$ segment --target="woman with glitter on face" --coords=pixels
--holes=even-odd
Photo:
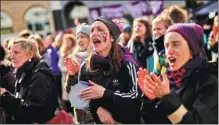
[[[79,81],[85,81],[90,83],[90,87],[87,88],[80,93],[80,97],[85,100],[91,100],[90,103],[89,108],[91,112],[96,123],[116,124],[117,123],[140,123],[140,103],[137,98],[139,94],[138,95],[137,87],[136,74],[137,64],[134,58],[129,55],[127,55],[126,51],[121,48],[116,42],[121,32],[118,21],[113,21],[107,18],[103,17],[98,17],[94,22],[91,27],[91,35],[90,33],[91,44],[93,47],[93,52],[89,55],[87,59],[82,65],[79,74]]]

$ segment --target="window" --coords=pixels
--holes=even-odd
[[[70,19],[75,20],[73,19],[78,18],[80,22],[88,23],[88,19],[89,13],[88,7],[87,7],[83,5],[76,5],[76,7],[75,5],[71,11],[69,17],[70,15]]]
[[[48,10],[46,8],[42,7],[33,7],[28,10],[27,11],[25,14],[25,21],[28,29],[32,31],[32,32],[36,32],[45,34],[50,32],[50,28],[49,19]]]
[[[8,34],[13,33],[12,24],[12,18],[5,12],[1,10],[1,34]]]

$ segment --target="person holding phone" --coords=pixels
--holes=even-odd
[[[90,37],[93,48],[92,52],[90,52],[87,59],[81,65],[79,73],[79,80],[89,82],[91,86],[81,91],[79,97],[85,100],[90,100],[89,107],[91,113],[94,119],[95,123],[99,124],[101,123],[110,124],[125,123],[123,124],[134,123],[140,123],[140,102],[138,99],[139,93],[138,93],[136,77],[136,69],[138,69],[138,66],[134,57],[127,55],[125,51],[116,42],[121,32],[122,28],[121,24],[118,21],[109,19],[104,17],[99,17],[92,23]]]
[[[203,50],[204,44],[203,35],[204,35],[202,27],[196,24],[191,24],[176,24],[169,27],[166,31],[164,41],[165,53],[169,66],[167,74],[163,74],[159,76],[155,75],[155,73],[149,74],[146,69],[140,69],[138,73],[138,84],[143,92],[147,98],[144,110],[145,110],[144,119],[145,123],[168,124],[172,123],[175,124],[179,123],[182,124],[199,124],[203,123],[210,124],[218,124],[218,81],[217,77],[213,73],[213,69],[206,67],[207,61]]]

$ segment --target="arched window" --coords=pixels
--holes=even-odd
[[[71,11],[70,13],[70,17],[73,21],[76,17],[77,18],[81,20],[83,20],[87,23],[88,23],[88,19],[89,13],[88,7],[87,7],[83,5],[78,5],[74,6],[74,7]]]
[[[12,24],[12,18],[9,16],[11,15],[9,15],[5,12],[1,10],[1,34],[6,34],[13,33]]]
[[[74,2],[70,2],[65,5],[64,10],[65,19],[66,23],[65,21],[66,25],[65,28],[75,27],[74,20],[78,18],[79,22],[88,23],[89,12],[88,7],[83,4],[82,2],[78,1]]]
[[[49,17],[48,10],[46,8],[38,6],[39,7],[33,7],[26,11],[25,16],[24,16],[27,27],[27,28],[33,32],[44,33],[49,33],[50,31]]]

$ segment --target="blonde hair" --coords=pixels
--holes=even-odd
[[[17,38],[11,37],[6,39],[5,39],[3,43],[3,47],[5,47],[9,49],[10,49],[11,45],[13,44],[14,40],[18,39]]]
[[[155,23],[162,22],[163,23],[166,29],[168,29],[168,27],[172,25],[171,19],[167,16],[163,15],[158,15],[158,16],[154,18],[152,22],[152,27]]]
[[[41,54],[40,56],[39,51],[37,47],[36,42],[33,41],[33,40],[21,38],[17,38],[19,39],[14,40],[13,45],[18,44],[19,44],[21,48],[26,54],[30,54],[31,55],[35,58],[40,59],[41,58]]]
[[[72,60],[75,60],[75,56],[77,53],[80,52],[80,47],[77,44],[74,49],[72,54],[70,55],[70,57]],[[84,37],[87,37],[89,41],[89,45],[86,50],[89,53],[91,53],[93,48],[92,47],[89,36],[86,34],[85,33],[81,32],[83,34]],[[76,37],[76,41],[77,41],[77,37]],[[77,35],[76,35],[77,36]]]
[[[33,33],[26,29],[23,30],[19,32],[19,37],[22,38],[26,38],[26,39]]]
[[[38,47],[40,54],[43,53],[44,49],[44,47],[43,40],[41,36],[37,34],[33,34],[29,36],[28,39],[32,40],[33,39],[36,43],[37,41]]]
[[[74,48],[76,44],[75,36],[72,34],[65,34],[63,37],[63,42],[60,49],[60,54],[65,57],[66,56],[68,55],[68,52],[72,53]],[[68,51],[67,44],[67,39],[70,39],[71,40],[73,45],[71,49],[69,50]]]

